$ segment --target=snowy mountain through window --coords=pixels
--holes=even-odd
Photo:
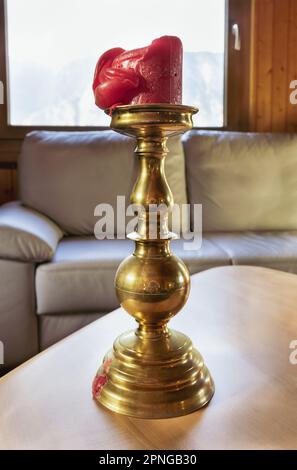
[[[223,125],[224,101],[225,1],[221,0],[162,0],[150,0],[149,5],[136,0],[37,0],[10,0],[6,2],[7,16],[9,85],[9,111],[11,125],[42,126],[88,126],[109,125],[109,118],[95,106],[91,87],[95,65],[99,56],[107,49],[118,46],[129,49],[147,45],[153,39],[166,34],[180,36],[184,47],[183,96],[183,104],[198,106],[200,112],[195,118],[195,125],[201,127],[219,127]]]

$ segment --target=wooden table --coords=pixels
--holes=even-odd
[[[216,383],[216,393],[209,406],[188,416],[166,420],[140,420],[116,415],[96,405],[91,396],[91,383],[101,357],[110,346],[115,336],[133,325],[133,320],[119,309],[74,334],[45,351],[4,377],[0,381],[0,449],[242,449],[278,449],[297,448],[297,366],[290,363],[290,342],[297,338],[297,276],[277,271],[253,267],[230,267],[214,268],[193,277],[191,295],[186,307],[170,324],[188,334],[204,356]]]

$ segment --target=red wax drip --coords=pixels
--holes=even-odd
[[[93,86],[96,105],[102,109],[112,109],[119,105],[153,103],[163,103],[182,104],[182,44],[179,38],[172,36],[164,36],[154,40],[150,46],[129,51],[119,48],[114,48],[107,51],[99,58],[95,72]]]

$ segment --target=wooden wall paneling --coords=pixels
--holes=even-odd
[[[16,170],[6,169],[0,169],[0,204],[2,204],[11,200],[14,199],[13,175],[13,171],[15,171]]]
[[[288,46],[288,62],[287,93],[287,97],[286,101],[287,107],[287,121],[286,130],[292,132],[297,132],[297,106],[290,103],[289,97],[291,90],[289,89],[289,85],[292,80],[297,80],[297,0],[290,0],[289,11],[289,24],[288,39],[289,37]]]
[[[22,144],[22,140],[6,139],[0,139],[0,168],[3,163],[10,163],[11,165],[16,164],[17,161],[20,153]]]
[[[249,72],[249,98],[248,107],[249,105],[248,113],[249,117],[248,122],[248,130],[253,130],[255,127],[256,105],[256,95],[255,88],[256,82],[255,78],[256,70],[255,61],[256,53],[255,55],[256,29],[256,6],[255,4],[256,0],[251,0],[250,15],[250,39]]]
[[[288,66],[289,22],[290,0],[274,0],[273,25],[273,36],[272,77],[271,124],[271,131],[284,131],[286,128],[287,120],[288,98],[288,88],[289,84],[288,73]],[[297,4],[296,0],[293,1]]]
[[[249,109],[250,65],[249,56],[250,58],[251,28],[251,12],[252,0],[229,0],[228,37],[228,56],[227,79],[227,129],[232,130],[248,131],[249,127]],[[232,24],[238,24],[239,28],[241,42],[241,46],[240,50],[235,50],[234,45],[234,37],[232,33]]]
[[[286,132],[297,131],[297,105],[292,105],[289,100],[290,92],[289,84],[293,80],[297,80],[297,0],[252,0],[251,66],[252,74],[250,90],[250,130],[261,132],[267,131]]]
[[[16,140],[12,140],[0,139],[0,204],[7,202],[11,200],[17,199],[17,162],[21,147],[23,141]]]
[[[11,170],[11,175],[12,193],[12,198],[13,200],[17,200],[18,198],[18,175],[17,168]]]
[[[257,131],[267,131],[271,129],[272,116],[271,115],[272,87],[272,60],[273,56],[272,52],[273,44],[273,20],[274,0],[262,0],[260,1],[256,1],[255,22],[255,62],[255,76],[256,84],[254,88],[256,94],[255,125]]]

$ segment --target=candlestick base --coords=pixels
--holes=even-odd
[[[118,413],[141,418],[168,418],[187,414],[200,408],[208,403],[214,392],[214,384],[207,368],[199,352],[193,348],[190,339],[183,334],[169,329],[166,324],[184,305],[188,297],[190,286],[189,272],[182,260],[172,254],[169,244],[174,235],[168,230],[168,213],[173,205],[173,198],[164,173],[164,160],[167,153],[166,141],[169,135],[183,132],[192,127],[192,116],[197,110],[189,106],[160,104],[121,106],[113,110],[111,126],[114,130],[137,137],[136,153],[140,161],[140,174],[133,191],[131,201],[142,209],[139,218],[137,231],[130,235],[136,246],[133,255],[122,262],[118,269],[115,280],[116,293],[123,308],[137,320],[139,326],[136,330],[125,333],[117,338],[112,349],[105,357],[102,365],[99,369],[93,383],[93,395],[97,402]],[[151,220],[150,216],[151,204],[162,205],[168,209],[162,221],[161,214]]]
[[[190,340],[187,336],[170,329],[167,334],[153,339],[140,337],[133,331],[125,333],[115,341],[113,350],[109,352],[105,358],[104,363],[111,364],[108,370],[104,371],[104,366],[98,370],[98,376],[104,376],[106,371],[108,374],[108,379],[97,398],[97,401],[114,412],[140,418],[166,418],[184,415],[192,412],[206,405],[212,397],[214,392],[214,384],[199,352],[193,348]]]

